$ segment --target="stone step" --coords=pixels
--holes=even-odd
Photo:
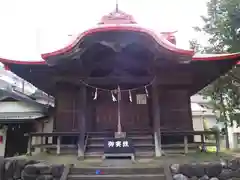
[[[103,156],[104,155],[103,152],[87,152],[86,154],[85,152],[84,158],[87,159],[101,159]]]
[[[92,167],[90,168],[71,168],[69,174],[72,175],[96,175],[96,171],[102,172],[100,173],[103,175],[108,175],[113,174],[111,175],[118,174],[155,174],[162,174],[164,173],[164,169],[161,167],[148,167],[150,168],[142,167],[136,168],[128,167],[130,168],[122,167]]]
[[[154,150],[148,151],[142,151],[144,150],[140,151],[139,150],[135,151],[135,156],[141,158],[151,158],[155,156],[155,152]],[[104,154],[104,152],[102,151],[98,152],[85,152],[85,158],[102,158],[102,157]]]
[[[68,180],[166,180],[165,175],[161,174],[147,174],[143,175],[139,174],[129,174],[127,175],[117,174],[115,175],[68,175]]]

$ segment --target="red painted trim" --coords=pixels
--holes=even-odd
[[[10,71],[9,67],[8,66],[4,64],[4,68],[6,71]]]
[[[28,61],[14,60],[2,58],[0,58],[0,62],[4,63],[19,64],[24,64],[29,65],[27,64],[31,65],[29,64],[33,65],[37,65],[46,64],[46,62],[44,61]]]
[[[240,61],[240,53],[233,53],[235,54],[220,55],[213,56],[213,55],[210,56],[209,54],[208,58],[206,55],[206,57],[196,56],[191,59],[194,61],[211,61],[220,60],[235,59],[239,58]]]
[[[165,48],[169,50],[177,53],[186,55],[193,56],[194,52],[195,51],[189,50],[185,50],[177,48],[176,46],[171,43],[166,39],[155,33],[150,30],[141,27],[131,26],[121,25],[117,25],[113,26],[109,25],[107,26],[99,26],[95,28],[90,29],[80,34],[72,43],[67,46],[63,48],[52,52],[46,53],[41,55],[43,59],[46,59],[51,56],[55,56],[66,52],[71,51],[76,44],[85,36],[98,32],[115,31],[131,31],[145,33],[149,35],[159,44]]]

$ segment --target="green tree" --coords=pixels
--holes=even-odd
[[[206,47],[201,46],[196,40],[192,40],[190,43],[191,48],[197,51],[204,53],[229,53],[240,52],[240,0],[210,0],[207,4],[208,13],[207,16],[203,16],[204,26],[202,27],[194,27],[195,30],[199,32],[204,33],[209,36],[209,42],[210,46]],[[240,123],[240,118],[239,114],[240,108],[240,91],[239,87],[240,83],[240,67],[235,67],[229,72],[217,80],[201,91],[201,95],[202,94],[211,98],[214,111],[218,113],[218,121],[224,122],[225,126],[226,140],[226,147],[229,148],[229,141],[227,127],[232,126],[234,121],[239,125]]]

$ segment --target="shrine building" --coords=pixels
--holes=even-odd
[[[50,149],[57,149],[58,154],[63,149],[70,149],[82,156],[103,154],[104,138],[120,135],[131,138],[137,155],[142,156],[161,156],[162,149],[170,147],[170,144],[177,144],[185,142],[184,138],[178,135],[185,132],[188,136],[189,143],[194,141],[190,134],[193,130],[192,116],[190,104],[190,97],[227,72],[240,61],[240,53],[212,55],[195,55],[194,51],[177,48],[174,33],[161,33],[143,27],[136,22],[132,16],[121,11],[117,10],[101,18],[103,19],[96,26],[81,32],[77,38],[69,45],[53,52],[42,54],[42,60],[36,61],[19,61],[8,59],[0,59],[11,71],[55,98],[54,117],[54,123],[52,131],[44,132],[46,139],[52,135],[62,137],[47,143]]]

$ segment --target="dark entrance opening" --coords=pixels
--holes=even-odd
[[[9,124],[8,127],[7,132],[7,136],[5,150],[5,157],[11,157],[19,155],[22,155],[27,153],[28,140],[28,136],[24,136],[24,134],[31,132],[32,128],[32,124],[26,123],[22,123],[24,124]]]

